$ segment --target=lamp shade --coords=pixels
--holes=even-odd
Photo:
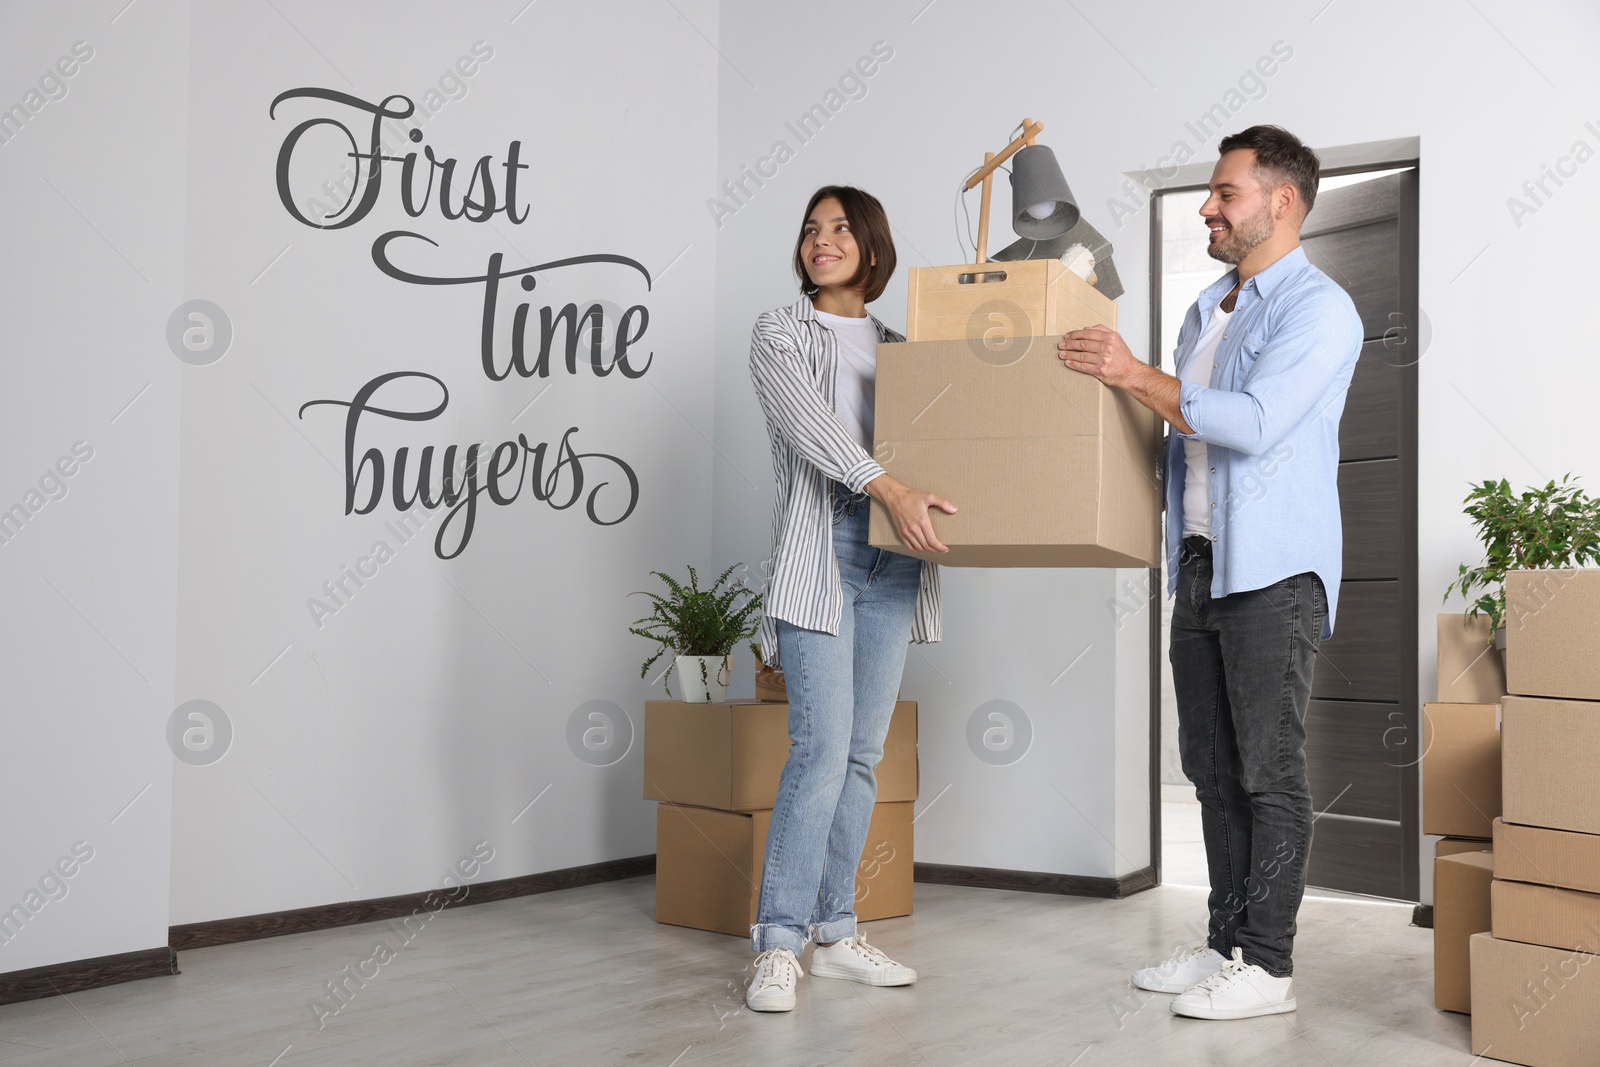
[[[1052,238],[1063,234],[1079,221],[1080,212],[1053,152],[1049,147],[1035,144],[1023,147],[1013,156],[1011,172],[1015,231],[1019,236],[1040,240]]]

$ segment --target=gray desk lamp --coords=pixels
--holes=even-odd
[[[1020,135],[997,154],[985,152],[985,163],[965,181],[964,191],[982,185],[979,226],[975,263],[987,262],[988,226],[993,172],[1015,154],[1011,172],[1014,210],[1013,227],[1020,236],[1035,240],[1050,239],[1063,234],[1079,221],[1080,211],[1051,149],[1035,144],[1035,137],[1044,130],[1044,124],[1025,118]]]
[[[1044,124],[1025,118],[1021,134],[998,154],[986,153],[985,164],[966,181],[964,188],[968,190],[981,183],[983,188],[975,263],[988,262],[987,247],[989,206],[992,175],[998,166],[1014,155],[1011,171],[1014,216],[1013,227],[1020,239],[994,255],[996,261],[1057,259],[1075,245],[1085,246],[1095,261],[1091,285],[1111,300],[1124,293],[1112,256],[1113,248],[1107,239],[1081,218],[1080,210],[1051,148],[1034,143]]]

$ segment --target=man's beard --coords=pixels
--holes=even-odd
[[[1219,241],[1208,244],[1207,252],[1210,257],[1225,263],[1236,265],[1272,236],[1274,227],[1270,211],[1270,204],[1264,204],[1259,211],[1236,226],[1230,226]]]

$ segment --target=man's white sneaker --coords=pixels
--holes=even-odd
[[[1274,977],[1258,966],[1243,962],[1242,949],[1234,948],[1233,957],[1218,972],[1177,997],[1171,1003],[1171,1010],[1178,1015],[1200,1019],[1229,1020],[1292,1012],[1297,1010],[1290,977]]]
[[[1161,993],[1182,993],[1215,974],[1229,961],[1207,945],[1171,958],[1158,965],[1138,970],[1132,976],[1132,984],[1141,989]]]
[[[811,973],[817,977],[837,978],[875,986],[901,986],[914,984],[917,972],[892,960],[880,950],[868,944],[862,935],[842,939],[830,946],[819,945],[814,949],[811,961]]]
[[[755,961],[755,973],[747,989],[746,1004],[751,1010],[761,1012],[783,1012],[795,1008],[795,992],[798,979],[804,974],[794,953],[786,949],[771,949],[760,954]]]

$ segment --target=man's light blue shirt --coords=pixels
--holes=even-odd
[[[1165,468],[1168,596],[1175,594],[1183,526],[1183,489],[1188,474],[1183,441],[1192,440],[1207,444],[1209,482],[1213,549],[1213,598],[1263,588],[1293,575],[1312,571],[1321,578],[1329,603],[1322,639],[1332,635],[1342,571],[1342,527],[1337,485],[1339,455],[1338,426],[1363,339],[1361,320],[1349,295],[1309,261],[1298,246],[1243,284],[1215,355],[1209,387],[1187,382],[1181,386],[1180,409],[1193,434],[1172,430],[1167,443]],[[1176,371],[1183,370],[1216,306],[1238,283],[1235,269],[1204,290],[1187,314],[1176,345]]]

